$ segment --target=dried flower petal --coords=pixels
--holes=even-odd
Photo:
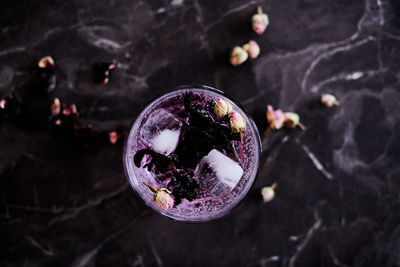
[[[230,103],[227,101],[220,98],[216,103],[215,106],[215,113],[220,117],[222,117],[228,114],[232,111],[232,107]]]
[[[163,188],[162,188],[155,193],[154,200],[158,206],[165,209],[169,209],[173,207],[174,203],[174,199],[171,197],[170,193],[168,193],[167,189]],[[164,189],[166,190],[163,190]]]
[[[247,52],[251,60],[257,58],[260,53],[260,48],[258,44],[253,40],[252,40],[248,42],[250,43],[245,44],[242,48]]]
[[[230,126],[232,130],[234,133],[238,133],[242,131],[246,128],[246,123],[242,115],[240,114],[236,111],[232,111],[229,115],[230,121]]]
[[[61,108],[61,104],[58,98],[55,98],[53,101],[53,102],[51,106],[51,114],[53,117],[59,114],[60,114]]]
[[[275,111],[271,105],[268,105],[266,114],[268,123],[269,123],[269,127],[272,129],[276,129],[277,130],[282,128],[286,119],[286,117],[284,113],[280,109],[276,110]]]
[[[44,56],[46,57],[42,57],[38,62],[38,67],[41,68],[54,68],[55,66],[54,60],[49,56]]]
[[[269,19],[267,15],[263,13],[261,6],[258,6],[257,11],[258,13],[252,16],[252,27],[255,32],[260,35],[264,32],[269,23]]]
[[[95,73],[95,82],[107,84],[109,81],[109,77],[111,70],[115,69],[116,65],[116,61],[114,60],[111,62],[102,62],[94,64],[93,66]]]
[[[339,103],[334,95],[330,94],[323,94],[321,98],[321,102],[323,105],[328,107],[337,106],[339,105]]]
[[[275,192],[274,189],[275,189],[277,184],[275,183],[268,187],[263,187],[261,191],[261,194],[263,198],[264,203],[271,201],[274,197],[275,196]]]
[[[0,109],[5,109],[7,102],[7,100],[5,99],[1,99],[0,102]]]
[[[109,133],[109,139],[111,144],[113,144],[117,143],[119,137],[117,132],[115,131],[113,131]]]
[[[234,66],[240,65],[246,61],[248,57],[248,53],[242,48],[238,46],[237,46],[235,47],[234,47],[231,53],[230,63]]]
[[[49,93],[49,92],[53,91],[56,86],[55,64],[53,59],[49,56],[46,56],[38,60],[37,66],[35,71],[36,77],[37,87],[41,93],[45,92]]]

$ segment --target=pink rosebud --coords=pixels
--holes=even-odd
[[[294,127],[298,126],[302,129],[304,130],[306,129],[304,125],[300,123],[300,116],[296,113],[290,112],[286,112],[285,115],[286,119],[285,120],[285,125],[290,128],[294,128]]]
[[[5,109],[7,103],[6,99],[1,99],[0,102],[0,109]]]
[[[216,103],[215,106],[215,113],[220,117],[222,117],[228,114],[232,111],[232,107],[230,103],[227,101],[220,98]]]
[[[59,99],[57,98],[56,97],[53,101],[53,102],[50,109],[51,109],[51,115],[54,116],[58,115],[60,113],[61,109],[61,104]]]
[[[158,206],[165,209],[169,209],[173,207],[174,203],[174,199],[171,197],[170,192],[169,194],[164,187],[155,193],[154,200]]]
[[[254,41],[252,40],[248,42],[250,43],[244,45],[243,48],[248,54],[251,60],[257,58],[260,53],[260,49],[259,45]]]
[[[269,20],[267,15],[263,13],[261,6],[258,6],[257,11],[258,13],[252,16],[252,27],[255,32],[260,35],[264,32],[269,23]]]
[[[231,53],[230,62],[233,66],[236,66],[241,64],[247,60],[248,56],[247,52],[242,48],[238,46],[234,47]]]
[[[39,59],[38,63],[38,67],[41,68],[54,68],[55,64],[53,58],[49,56],[46,56]]]
[[[328,107],[337,106],[339,105],[339,103],[334,95],[330,94],[323,94],[321,98],[321,102],[324,106]]]
[[[232,130],[234,133],[238,133],[242,131],[246,128],[246,123],[242,115],[240,114],[236,111],[232,111],[229,115],[230,121],[230,126]]]
[[[154,194],[153,201],[155,201],[158,206],[165,209],[169,209],[173,207],[174,203],[174,199],[170,196],[171,193],[172,192],[165,188],[158,189],[155,187],[144,182],[142,183],[147,186]]]
[[[113,144],[117,143],[119,137],[117,132],[115,131],[113,131],[109,133],[109,140],[111,144]]]
[[[285,114],[280,109],[276,110],[275,111],[271,105],[268,105],[266,114],[268,123],[269,123],[269,127],[272,129],[276,129],[277,130],[282,128],[286,118]]]

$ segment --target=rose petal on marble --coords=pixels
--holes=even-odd
[[[286,117],[284,113],[280,109],[276,110],[275,111],[271,105],[268,105],[266,114],[267,120],[269,124],[269,127],[272,129],[278,130],[282,128],[286,119]]]
[[[246,123],[243,117],[240,113],[236,111],[232,111],[229,115],[230,121],[230,126],[232,130],[234,133],[238,133],[242,131],[246,128]]]
[[[269,19],[267,15],[264,13],[263,12],[261,6],[258,6],[257,10],[257,14],[253,15],[252,20],[252,28],[256,33],[260,35],[265,32],[266,28],[267,27],[269,23]]]
[[[235,47],[234,47],[231,53],[230,62],[233,66],[237,66],[245,62],[248,58],[248,53],[242,48],[238,46],[237,46]]]
[[[339,103],[335,96],[331,94],[323,94],[321,97],[321,102],[324,106],[329,107],[338,106],[339,104]]]

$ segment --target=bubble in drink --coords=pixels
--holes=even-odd
[[[238,163],[229,158],[219,151],[214,148],[208,155],[204,157],[196,168],[194,175],[198,180],[202,188],[206,188],[211,194],[220,197],[229,193],[235,188],[243,174],[243,170]]]
[[[175,150],[179,140],[179,137],[182,124],[180,120],[176,118],[173,114],[164,109],[159,109],[152,112],[143,125],[140,132],[141,138],[146,142],[151,145],[156,152],[166,155],[170,155]]]

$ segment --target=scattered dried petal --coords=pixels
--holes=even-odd
[[[220,117],[226,116],[228,114],[232,111],[232,107],[229,101],[224,100],[220,98],[216,103],[215,106],[215,113]]]
[[[260,35],[264,32],[269,23],[269,19],[267,15],[264,13],[263,12],[261,6],[258,6],[257,11],[258,13],[252,16],[252,27],[255,32]]]
[[[248,42],[250,43],[245,44],[242,48],[247,52],[251,60],[257,58],[260,53],[260,48],[256,41],[252,40]]]
[[[109,133],[109,139],[111,144],[113,144],[117,143],[119,137],[117,132],[115,131],[113,131]]]
[[[174,200],[171,196],[169,191],[167,189],[163,188],[162,188],[156,192],[154,198],[154,200],[158,206],[164,209],[168,209],[172,208],[174,204]]]
[[[266,114],[268,123],[269,123],[269,127],[272,129],[276,129],[277,130],[282,128],[286,119],[286,117],[284,113],[280,109],[276,110],[275,111],[271,105],[268,105]]]
[[[268,187],[263,187],[261,191],[261,194],[263,198],[263,202],[265,203],[270,201],[274,198],[275,194],[274,188],[275,189],[277,184],[275,183]]]
[[[339,105],[339,103],[334,95],[330,94],[323,94],[321,98],[321,102],[324,106],[328,107],[337,106]]]
[[[238,46],[237,46],[235,47],[234,47],[231,53],[230,63],[234,66],[240,65],[246,61],[248,57],[248,53],[242,48]]]
[[[5,109],[7,102],[7,100],[5,99],[1,99],[0,102],[0,109]]]
[[[229,115],[230,121],[230,126],[232,130],[234,133],[238,133],[242,131],[246,128],[246,123],[242,115],[240,114],[236,111],[232,111]]]
[[[41,68],[54,68],[55,66],[54,60],[49,56],[44,56],[46,57],[42,57],[38,62],[38,67]]]
[[[53,117],[59,114],[60,114],[61,108],[61,104],[58,98],[55,98],[53,101],[53,102],[51,106],[51,114]]]
[[[109,78],[111,70],[115,69],[116,65],[116,61],[114,60],[111,62],[103,62],[94,64],[93,66],[95,73],[95,82],[107,84],[109,82]]]
[[[40,59],[39,60],[35,72],[36,76],[37,88],[38,88],[40,92],[49,92],[53,91],[56,86],[55,64],[53,59],[49,56],[47,56]]]

